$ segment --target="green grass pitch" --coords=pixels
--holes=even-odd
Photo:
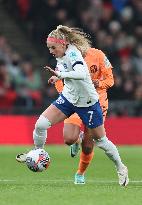
[[[106,157],[102,150],[96,148],[94,158],[86,174],[86,185],[74,185],[74,175],[77,168],[79,157],[73,158],[69,157],[69,148],[66,146],[51,146],[45,147],[51,158],[51,163],[48,169],[41,173],[33,173],[23,164],[16,162],[15,155],[20,152],[27,151],[32,147],[16,146],[1,146],[0,149],[0,205],[142,205],[142,147],[119,147],[120,154],[128,168],[130,181],[128,187],[124,188],[119,186],[116,172],[112,162]]]

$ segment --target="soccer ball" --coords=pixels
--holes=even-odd
[[[35,149],[31,150],[28,154],[27,152],[26,160],[26,164],[29,169],[34,172],[41,172],[47,169],[50,163],[50,158],[48,153],[43,149],[39,148],[40,149]]]

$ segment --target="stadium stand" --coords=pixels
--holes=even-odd
[[[110,103],[109,108],[109,116],[142,116],[142,0],[123,0],[118,1],[114,0],[65,0],[39,0],[0,0],[0,10],[4,11],[7,19],[12,19],[13,24],[7,24],[6,29],[1,30],[0,39],[0,107],[1,113],[9,112],[17,114],[21,113],[34,114],[38,114],[56,98],[57,93],[53,86],[47,85],[47,77],[45,77],[45,73],[42,69],[45,63],[54,66],[55,62],[46,49],[45,41],[48,33],[56,26],[60,24],[83,28],[86,32],[90,34],[94,46],[104,51],[110,60],[113,66],[113,70],[115,81],[115,85],[110,89],[109,94]],[[22,34],[21,41],[25,39],[23,45],[27,41],[31,43],[30,47],[18,45],[20,39],[12,41],[12,37],[16,35],[17,31],[15,28],[15,33],[9,32],[9,35],[6,35],[7,28],[12,30],[11,26],[16,25]],[[24,106],[24,112],[22,108]]]

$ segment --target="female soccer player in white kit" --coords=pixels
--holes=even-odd
[[[77,113],[82,120],[85,125],[89,128],[91,135],[95,141],[96,145],[100,148],[104,150],[106,154],[115,164],[119,179],[119,184],[123,186],[127,185],[129,181],[128,174],[128,169],[122,162],[117,149],[115,145],[107,139],[103,121],[102,111],[99,102],[99,98],[95,88],[93,84],[86,64],[83,58],[83,53],[86,47],[90,47],[90,43],[85,33],[74,28],[70,28],[66,26],[62,26],[60,25],[48,35],[47,42],[47,46],[51,54],[53,54],[57,61],[57,66],[55,71],[46,65],[46,69],[54,75],[47,81],[50,83],[54,83],[60,79],[64,79],[64,87],[62,92],[58,99],[51,104],[40,116],[35,125],[35,128],[33,132],[33,137],[34,143],[36,148],[43,148],[46,141],[47,135],[47,129],[53,125],[62,121],[73,114],[73,113]],[[24,162],[26,158],[26,154],[20,154],[16,156],[17,161]]]

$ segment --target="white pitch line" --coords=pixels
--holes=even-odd
[[[12,182],[17,180],[9,179],[0,179],[0,182]]]
[[[118,183],[118,181],[116,180],[86,180],[86,182],[97,183]],[[42,180],[38,180],[36,181],[43,182],[73,182],[73,180],[65,180],[59,179],[55,180],[57,179],[53,180],[44,179]],[[130,180],[130,183],[142,183],[142,180]]]
[[[51,180],[53,179],[47,180],[49,179],[44,179],[42,180],[34,180],[34,182],[47,182],[51,183],[58,182],[65,182],[63,183],[68,182],[73,182],[73,180],[65,180],[59,179]],[[92,183],[103,183],[101,184],[110,183],[118,183],[118,181],[116,180],[86,180],[89,184],[89,182]],[[0,179],[0,182],[19,182],[22,180],[8,179]],[[142,180],[130,180],[130,183],[142,183]]]

